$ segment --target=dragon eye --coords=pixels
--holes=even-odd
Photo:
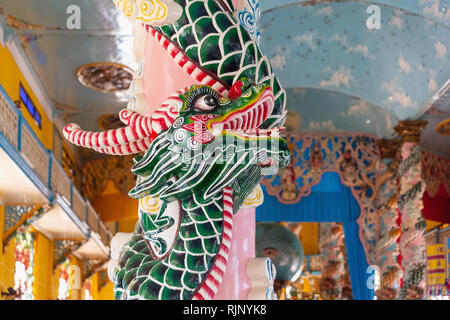
[[[213,95],[209,94],[201,96],[195,101],[194,107],[199,110],[208,111],[213,110],[217,105],[217,99]]]

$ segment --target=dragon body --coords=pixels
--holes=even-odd
[[[130,191],[129,195],[140,200],[140,222],[131,241],[124,246],[115,275],[115,284],[116,299],[199,299],[212,298],[216,292],[225,271],[232,234],[233,213],[239,209],[240,205],[255,187],[264,173],[272,173],[280,166],[286,166],[290,158],[290,152],[284,139],[279,136],[279,128],[267,129],[257,129],[271,113],[274,106],[273,92],[269,86],[262,84],[256,85],[246,80],[237,82],[234,89],[242,93],[234,99],[219,98],[217,92],[206,86],[193,86],[180,96],[182,106],[178,116],[170,127],[158,135],[144,155],[136,158],[132,172],[138,176],[136,187]],[[146,196],[161,201],[159,210],[152,212],[145,208]]]
[[[112,155],[143,153],[135,158],[132,171],[137,177],[137,183],[128,195],[139,200],[139,219],[132,237],[121,248],[110,267],[116,299],[209,299],[215,297],[224,275],[229,257],[233,226],[233,216],[247,197],[257,186],[262,176],[275,174],[279,167],[287,166],[290,159],[290,153],[285,140],[279,136],[286,114],[286,101],[285,92],[269,63],[248,31],[234,18],[235,8],[232,0],[162,0],[158,1],[146,0],[114,0],[116,6],[138,21],[184,72],[190,75],[196,84],[178,91],[167,99],[154,113],[147,115],[128,109],[121,111],[120,118],[128,127],[102,132],[88,132],[73,124],[67,125],[64,130],[65,137],[74,144]],[[159,10],[159,16],[146,15],[145,9],[151,8],[152,3]],[[163,13],[174,9],[172,15]]]

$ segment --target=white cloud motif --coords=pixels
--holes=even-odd
[[[444,44],[439,41],[436,44],[435,42],[435,47],[434,45],[436,52],[436,58],[442,59],[447,53],[447,48]]]
[[[316,13],[322,15],[330,16],[334,11],[332,7],[331,6],[327,6],[318,10],[317,11]]]
[[[349,45],[347,37],[344,35],[342,35],[342,36],[335,32],[331,38],[332,41],[336,41],[337,42],[343,46],[345,47],[349,47],[351,45]]]
[[[335,125],[332,121],[333,120],[327,120],[329,121],[325,121],[319,122],[311,121],[308,126],[307,131],[313,132],[316,131],[323,131],[334,132],[338,131]]]
[[[369,50],[367,46],[365,45],[359,44],[354,47],[351,46],[346,35],[339,35],[338,33],[334,33],[330,40],[338,42],[340,45],[350,53],[359,53],[363,55],[364,57],[368,57],[374,60],[376,59],[374,55],[369,55]]]
[[[343,85],[348,88],[350,84],[350,81],[354,79],[353,78],[351,74],[351,69],[348,69],[344,67],[346,66],[341,66],[338,70],[334,72],[329,80],[324,80],[320,82],[320,86],[324,87],[327,86],[341,87]],[[327,68],[325,68],[324,72],[331,71]]]
[[[450,10],[444,5],[441,9],[440,4],[440,0],[420,0],[419,3],[421,5],[428,4],[426,3],[431,3],[431,6],[423,8],[423,13],[426,14],[433,16],[437,18],[445,21],[450,19]]]
[[[294,39],[294,40],[296,43],[297,44],[306,43],[314,50],[317,48],[313,42],[314,39],[317,35],[317,31],[309,31],[305,33],[297,35]]]
[[[432,77],[429,81],[428,85],[428,89],[429,93],[433,93],[437,91],[438,87],[436,82],[434,78],[433,80]]]
[[[438,89],[438,85],[435,79],[435,78],[437,75],[437,71],[434,71],[436,70],[430,68],[429,71],[430,78],[428,82],[428,89],[429,93],[435,93]]]
[[[404,25],[404,20],[400,17],[398,13],[396,12],[389,22],[389,26],[398,28],[399,29],[403,29]]]
[[[393,80],[389,82],[383,82],[381,86],[382,91],[386,92],[390,94],[390,96],[385,103],[386,103],[392,107],[393,104],[396,103],[400,104],[403,108],[417,108],[417,102],[413,102],[410,96],[406,93],[405,92],[403,88],[399,87],[399,85]]]
[[[286,56],[282,55],[276,55],[270,59],[271,64],[274,68],[282,70],[285,69],[285,68],[287,64],[286,60]]]
[[[400,71],[407,73],[411,72],[411,67],[410,65],[403,56],[404,55],[401,55],[398,60],[398,66],[399,64]]]
[[[358,103],[349,107],[347,114],[349,116],[363,115],[367,113],[369,109],[367,104],[366,101],[360,100]]]

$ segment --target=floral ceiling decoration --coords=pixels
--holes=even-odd
[[[127,90],[129,87],[133,78],[133,71],[125,65],[117,63],[107,62],[97,62],[84,65],[78,68],[77,73],[78,80],[87,87],[102,92],[110,92]]]

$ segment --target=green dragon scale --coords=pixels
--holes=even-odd
[[[212,299],[216,294],[226,271],[233,235],[233,216],[264,175],[272,175],[289,163],[290,155],[286,141],[278,136],[286,117],[286,94],[272,70],[269,60],[264,56],[246,28],[234,19],[235,8],[232,0],[113,0],[117,7],[129,17],[141,22],[144,28],[165,51],[180,68],[178,72],[186,72],[196,85],[178,91],[150,115],[146,115],[144,105],[140,110],[132,103],[118,114],[127,127],[100,132],[86,132],[75,124],[68,124],[63,131],[65,137],[74,144],[110,155],[141,154],[135,158],[132,171],[137,177],[136,186],[129,192],[130,196],[139,200],[139,219],[132,237],[118,235],[112,240],[113,253],[108,272],[115,285],[115,299]],[[130,102],[138,100],[132,95]]]
[[[240,95],[234,99],[220,98],[217,92],[206,86],[193,86],[180,96],[183,105],[171,127],[160,133],[152,143],[144,156],[136,157],[132,172],[138,176],[136,187],[130,191],[129,195],[140,200],[145,197],[158,198],[162,203],[160,210],[151,214],[140,209],[139,215],[140,219],[132,238],[123,248],[115,274],[115,295],[117,299],[196,299],[207,278],[217,264],[220,248],[224,241],[226,203],[224,190],[230,190],[230,213],[236,213],[242,202],[254,188],[263,174],[272,174],[277,171],[279,166],[286,167],[291,157],[285,140],[279,137],[279,128],[265,130],[257,129],[269,116],[274,106],[273,92],[269,86],[264,84],[255,85],[252,81],[244,79],[237,84]],[[162,234],[171,228],[178,229],[172,245]]]
[[[271,65],[267,57],[262,54],[257,44],[242,25],[235,20],[231,13],[234,9],[232,1],[200,0],[173,0],[183,8],[182,15],[175,23],[158,27],[153,27],[157,32],[163,35],[179,48],[203,70],[222,82],[228,89],[238,80],[244,78],[250,79],[257,83],[263,83],[271,86],[274,94],[275,102],[273,112],[260,127],[269,128],[284,124],[286,113],[286,94],[277,77],[273,74]]]

